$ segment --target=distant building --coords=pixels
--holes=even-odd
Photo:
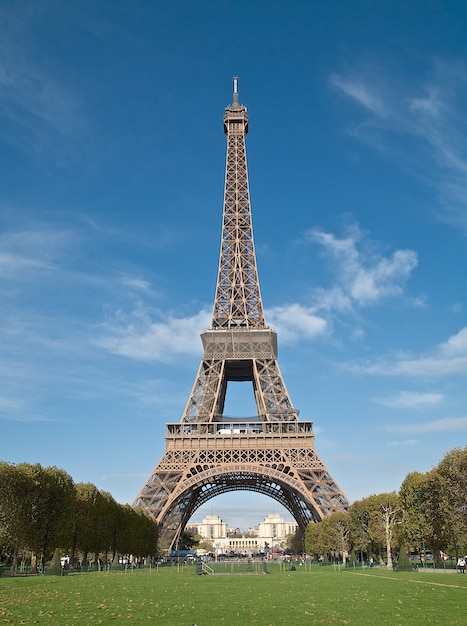
[[[271,541],[270,545],[275,544],[277,540],[284,540],[288,535],[295,534],[298,528],[298,525],[295,521],[291,522],[285,522],[281,515],[277,514],[269,514],[259,525],[259,536],[264,537],[268,537]]]
[[[216,515],[207,515],[201,522],[195,525],[191,524],[186,527],[205,539],[213,541],[218,539],[227,537],[228,528],[226,523],[224,523],[220,517]]]
[[[239,553],[248,555],[262,552],[266,553],[278,549],[284,549],[287,536],[295,533],[299,525],[295,522],[286,522],[280,514],[269,514],[259,525],[251,528],[242,536],[238,529],[232,529],[216,515],[209,515],[203,518],[202,522],[188,525],[187,528],[199,535],[203,538],[212,542],[213,551],[218,554],[227,554],[231,552]]]

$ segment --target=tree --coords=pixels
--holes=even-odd
[[[194,542],[193,546],[194,544],[198,550],[199,549],[203,550],[207,552],[212,552],[214,549],[213,540],[205,538],[201,535],[193,530]]]
[[[429,486],[429,504],[431,509],[436,511],[442,523],[434,525],[434,534],[438,544],[437,547],[443,549],[448,546],[455,555],[465,554],[467,550],[467,447],[463,448],[456,448],[445,454],[440,463],[430,475]]]
[[[155,556],[157,552],[157,546],[158,530],[157,523],[147,514],[141,509],[138,508],[134,509],[133,524],[133,545],[132,554],[138,557]]]
[[[178,550],[188,550],[197,548],[198,543],[195,537],[194,531],[190,529],[185,529],[181,534],[178,544]]]
[[[30,475],[14,464],[0,462],[0,549],[11,554],[12,558],[12,575],[16,572],[17,555],[23,550],[28,548],[26,519],[29,519],[34,490],[34,482]]]
[[[336,512],[327,518],[329,526],[333,529],[333,535],[335,539],[335,551],[341,553],[343,558],[344,564],[351,548],[350,539],[351,534],[350,531],[350,514],[347,512]]]
[[[73,525],[70,544],[70,558],[72,567],[75,563],[78,549],[83,553],[83,561],[87,561],[87,555],[91,548],[92,542],[92,515],[93,503],[97,489],[92,483],[79,483],[75,485],[75,507],[73,519]]]
[[[75,499],[74,483],[72,479],[66,472],[55,467],[48,467],[44,468],[39,464],[31,465],[23,463],[17,466],[19,470],[24,472],[29,478],[32,486],[28,503],[28,510],[24,520],[25,524],[25,535],[26,543],[33,552],[41,556],[43,566],[56,548],[68,545],[70,536]]]
[[[110,493],[106,491],[100,491],[100,508],[102,516],[101,533],[101,552],[105,553],[105,560],[108,561],[109,557],[108,553],[110,552],[110,559],[112,562],[116,554],[117,538],[121,517],[119,509],[122,507],[114,499]]]
[[[353,549],[360,553],[360,559],[363,563],[363,554],[366,553],[368,554],[372,546],[371,537],[369,531],[370,513],[364,500],[353,502],[349,510],[350,516],[350,525],[351,542]]]
[[[303,543],[303,535],[300,529],[296,529],[298,530],[294,533],[286,535],[286,546],[293,551],[298,554],[302,552],[304,548]]]
[[[395,492],[373,495],[361,501],[363,505],[368,511],[370,516],[368,530],[370,538],[376,541],[381,547],[385,547],[387,555],[387,569],[392,569],[393,564],[392,557],[392,552],[394,537],[396,530],[403,520],[403,511],[399,497]]]
[[[317,543],[318,550],[320,554],[329,553],[341,554],[344,561],[346,560],[350,547],[350,533],[349,522],[350,518],[348,513],[342,512],[336,512],[331,515],[324,518],[320,524],[320,531]]]
[[[305,532],[305,550],[308,555],[313,556],[318,556],[322,554],[320,549],[319,538],[320,535],[322,522],[310,522],[307,526]]]
[[[433,517],[429,501],[430,482],[429,475],[416,472],[412,472],[406,476],[399,491],[400,502],[404,510],[404,520],[402,526],[402,538],[406,547],[419,553],[424,552],[427,541],[433,547],[431,540],[432,534],[432,523]]]

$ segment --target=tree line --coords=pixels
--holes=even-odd
[[[110,493],[98,489],[92,483],[77,483],[64,471],[55,467],[43,467],[39,464],[13,464],[0,461],[0,553],[11,561],[13,574],[16,570],[18,558],[30,560],[33,570],[38,564],[43,567],[57,549],[70,558],[70,565],[112,562],[120,555],[131,555],[136,558],[157,555],[158,530],[156,522],[141,510],[117,503]]]
[[[308,555],[325,555],[336,554],[345,559],[347,555],[357,559],[374,556],[384,561],[388,569],[393,568],[393,559],[412,551],[421,554],[432,551],[436,561],[445,555],[457,560],[458,556],[467,554],[467,447],[453,449],[447,453],[436,467],[426,473],[413,472],[407,475],[398,492],[373,495],[353,503],[347,512],[335,513],[318,523],[309,523],[305,535],[305,549]]]

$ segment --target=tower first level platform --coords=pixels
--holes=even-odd
[[[345,510],[348,501],[314,450],[314,435],[310,421],[277,422],[253,421],[226,421],[225,415],[222,422],[171,423],[167,425],[165,454],[135,503],[153,514],[161,526],[161,542],[174,547],[182,530],[194,512],[203,504],[215,496],[231,491],[250,490],[272,497],[291,513],[303,533],[309,522],[318,521],[332,512]]]

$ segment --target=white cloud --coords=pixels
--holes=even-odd
[[[439,352],[446,358],[452,357],[454,358],[459,357],[463,357],[467,356],[467,327],[464,327],[456,334],[450,337],[445,343],[441,344]]]
[[[437,405],[443,400],[443,395],[438,393],[425,393],[419,392],[399,391],[399,393],[393,397],[379,398],[374,399],[375,402],[382,405],[395,408],[405,408],[414,409],[425,408]]]
[[[376,304],[384,298],[402,295],[404,284],[418,263],[417,254],[411,250],[396,250],[391,256],[386,256],[369,249],[363,234],[357,226],[353,226],[344,238],[339,238],[332,234],[318,229],[309,230],[306,235],[308,240],[319,243],[327,255],[333,259],[338,286],[327,292],[323,290],[317,291],[316,295],[324,308],[329,309],[332,305],[338,310],[348,309],[353,305],[362,307]]]
[[[119,313],[115,321],[110,322],[104,326],[104,335],[94,341],[95,344],[115,354],[145,361],[159,361],[168,362],[172,361],[175,355],[200,355],[201,349],[200,332],[208,327],[211,321],[211,315],[208,311],[204,310],[191,317],[183,318],[168,317],[165,321],[153,321],[150,314],[145,311],[135,311],[128,316]]]
[[[113,353],[140,360],[154,360],[166,362],[172,361],[176,355],[200,355],[202,350],[200,338],[200,333],[211,325],[211,313],[205,309],[192,316],[185,318],[168,317],[166,321],[153,321],[151,312],[136,310],[128,316],[119,311],[114,320],[104,325],[104,334],[93,342]],[[267,323],[279,333],[282,343],[292,343],[300,338],[313,338],[325,334],[328,329],[328,322],[310,308],[294,303],[286,306],[269,309],[266,313]]]
[[[265,313],[269,324],[277,331],[281,338],[281,342],[293,342],[301,338],[313,338],[325,334],[328,329],[328,323],[324,318],[317,315],[313,309],[295,303],[287,306],[272,308]]]
[[[313,291],[315,306],[317,310],[328,312],[335,311],[345,313],[343,312],[352,313],[352,298],[345,292],[345,288],[340,286],[335,286],[328,289],[322,288],[318,288]]]

